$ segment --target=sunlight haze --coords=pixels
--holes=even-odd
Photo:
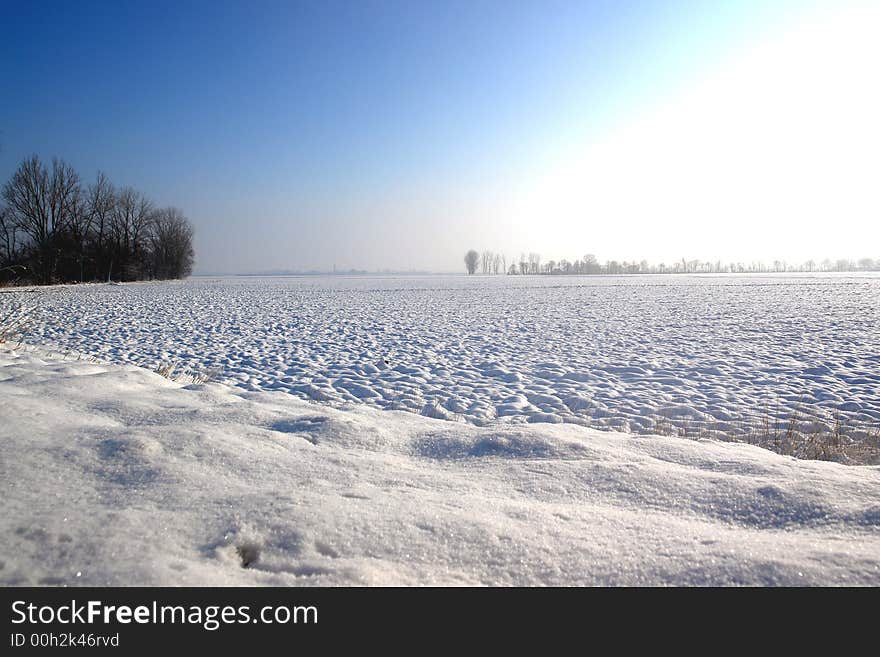
[[[49,12],[18,5],[0,29],[0,65],[7,99],[0,110],[0,175],[6,180],[25,156],[64,157],[89,183],[100,169],[117,185],[135,185],[158,205],[177,205],[195,224],[196,273],[350,269],[461,272],[466,249],[491,250],[512,258],[535,251],[546,261],[594,254],[601,260],[672,262],[685,258],[732,261],[880,257],[878,86],[880,7],[871,2],[673,2],[425,3],[257,3],[252,11],[234,3],[169,4],[165,9],[86,3]]]
[[[579,257],[568,245],[573,241],[613,257],[670,262],[686,254],[721,260],[845,257],[877,244],[880,236],[880,197],[877,193],[880,144],[880,86],[871,83],[880,54],[880,6],[817,13],[719,66],[713,76],[595,140],[576,143],[538,173],[537,180],[520,191],[510,211],[524,236],[545,251]],[[540,229],[528,227],[540,217]]]

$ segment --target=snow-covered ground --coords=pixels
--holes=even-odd
[[[132,365],[103,365],[24,345],[15,350],[0,346],[0,584],[167,585],[281,584],[880,584],[880,467],[798,460],[741,443],[626,435],[565,424],[494,423],[481,427],[355,404],[339,408],[305,401],[280,391],[254,391],[214,383],[183,385]],[[274,361],[271,349],[247,353],[265,335],[280,355],[308,349],[308,325],[328,340],[342,317],[330,294],[310,306],[316,321],[288,313],[263,328],[254,320],[310,297],[306,290],[292,298],[283,286],[263,308],[234,302],[223,285],[195,284],[162,287],[170,296],[167,302],[150,286],[64,291],[51,304],[71,303],[69,325],[77,336],[93,324],[94,347],[111,347],[130,356],[173,344],[154,314],[193,330],[176,348],[196,360],[222,353],[223,345],[240,345],[228,361],[248,368]],[[362,343],[333,342],[323,363],[342,369],[342,354],[368,352],[349,368],[355,373],[377,353]],[[425,342],[430,325],[414,333],[412,352],[464,359],[460,349]],[[416,314],[440,322],[456,305],[448,299]],[[534,375],[532,365],[522,365],[523,386],[556,379]],[[481,351],[470,342],[476,331],[454,338],[472,355]],[[411,317],[406,294],[396,294],[400,316]],[[480,346],[513,352],[510,343],[485,341]],[[536,345],[517,362],[531,363],[542,350]],[[510,341],[527,346],[533,327]],[[342,336],[353,339],[359,332],[340,323]],[[573,358],[583,358],[583,348],[571,339]],[[395,362],[412,362],[416,356],[404,351]],[[285,333],[294,345],[279,352]],[[394,343],[399,350],[407,344],[403,332]],[[216,318],[214,325],[200,326],[205,315]],[[373,311],[373,322],[391,322]],[[550,288],[546,312],[555,306]],[[205,304],[188,309],[181,300]]]
[[[767,443],[787,434],[790,418],[803,443],[812,435],[843,435],[847,441],[880,440],[880,275],[814,275],[598,277],[409,277],[192,279],[184,282],[64,287],[0,293],[0,307],[36,305],[36,320],[25,341],[90,355],[102,360],[189,371],[247,390],[278,390],[332,405],[354,402],[487,426],[520,422],[569,423],[628,432],[730,438]]]

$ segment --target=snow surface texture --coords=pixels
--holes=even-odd
[[[536,584],[729,585],[880,584],[880,467],[797,460],[745,444],[624,435],[568,425],[516,424],[481,427],[380,410],[359,403],[344,410],[307,402],[282,392],[251,392],[218,384],[181,385],[142,368],[61,359],[40,348],[0,349],[0,487],[0,585],[285,585]]]
[[[334,405],[356,401],[377,407],[484,425],[521,422],[570,423],[629,432],[744,439],[798,417],[798,430],[828,434],[840,429],[855,440],[880,435],[880,276],[827,274],[806,276],[554,277],[451,277],[195,279],[184,282],[64,287],[0,293],[0,307],[37,305],[37,317],[25,341],[84,353],[106,361],[176,369],[248,390],[279,390]]]

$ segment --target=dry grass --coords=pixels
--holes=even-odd
[[[656,420],[650,433],[657,435],[694,439],[710,438],[730,442],[742,442],[758,446],[781,454],[803,459],[834,461],[849,464],[880,464],[880,422],[873,423],[845,418],[837,410],[831,418],[819,415],[816,411],[810,412],[801,400],[787,416],[777,403],[772,410],[765,406],[757,417],[745,417],[733,422],[696,423],[691,418],[673,418],[662,416]]]
[[[179,383],[190,384],[202,384],[210,382],[216,378],[217,372],[212,370],[194,370],[185,367],[179,370],[178,364],[172,363],[160,363],[153,371],[168,379]]]

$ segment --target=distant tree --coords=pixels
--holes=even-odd
[[[481,255],[481,268],[483,274],[487,274],[491,273],[491,264],[493,260],[493,255],[491,251],[484,251]]]
[[[154,211],[149,223],[148,234],[148,251],[149,273],[152,278],[165,279],[174,279],[186,277],[191,273],[194,257],[193,241],[194,233],[192,225],[179,209],[171,207]]]
[[[0,205],[0,267],[4,267],[9,266],[14,263],[17,257],[17,239],[18,225],[14,220],[11,213],[5,205]]]
[[[468,274],[471,275],[475,273],[480,257],[478,252],[474,250],[469,250],[466,254],[464,258]]]
[[[601,268],[599,264],[595,255],[591,254],[586,254],[584,257],[584,273],[589,274],[596,274],[600,273]]]
[[[86,255],[86,244],[91,237],[91,233],[94,217],[90,211],[87,198],[81,187],[78,187],[73,195],[70,210],[69,218],[66,225],[64,251],[69,261],[67,264],[71,265],[65,273],[65,278],[71,275],[81,282],[84,280],[85,272],[84,264]]]
[[[3,196],[18,227],[31,241],[33,267],[39,283],[52,283],[55,275],[59,252],[59,240],[68,226],[81,193],[79,175],[64,160],[53,159],[51,173],[36,154],[23,161],[3,188]]]
[[[670,265],[663,263],[655,265],[645,260],[610,260],[601,265],[593,254],[587,254],[581,259],[569,260],[550,260],[543,264],[540,255],[534,252],[520,254],[519,259],[511,258],[508,267],[508,258],[500,252],[485,251],[474,256],[472,274],[479,265],[484,273],[530,274],[559,275],[599,274],[620,275],[635,275],[677,273],[681,274],[794,272],[799,271],[871,271],[880,269],[880,258],[875,259],[866,257],[858,260],[841,259],[834,261],[826,259],[819,264],[814,260],[808,260],[802,263],[791,263],[784,260],[773,260],[767,264],[757,260],[747,263],[733,261],[688,259],[684,258]]]
[[[144,195],[130,187],[126,187],[119,192],[111,216],[111,232],[113,243],[112,248],[111,263],[115,261],[120,280],[134,280],[145,275],[141,268],[145,251],[145,243],[148,228],[153,212],[153,205]],[[112,273],[114,265],[112,263],[109,271]]]
[[[541,259],[539,254],[535,253],[530,253],[528,259],[529,272],[532,274],[540,274],[540,265]]]
[[[109,278],[110,274],[109,270],[110,264],[111,221],[116,207],[117,200],[116,191],[114,187],[103,173],[99,172],[95,183],[89,186],[86,194],[88,211],[92,219],[92,230],[91,255],[95,276],[102,278]]]
[[[104,174],[99,173],[95,183],[84,189],[76,172],[62,160],[53,159],[51,169],[35,155],[24,160],[0,191],[0,275],[5,279],[24,277],[33,283],[44,284],[59,281],[81,281],[97,276],[109,278],[114,275],[123,280],[160,276],[164,278],[182,277],[190,273],[194,259],[192,226],[178,209],[154,211],[151,201],[131,187],[116,191]]]

